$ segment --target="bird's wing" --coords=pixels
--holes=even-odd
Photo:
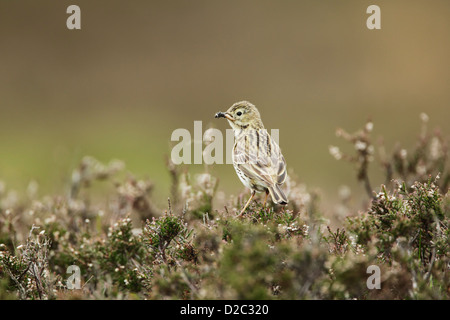
[[[286,179],[287,175],[286,164],[286,162],[283,155],[280,152],[280,161],[278,162],[277,183],[280,185],[284,183]]]
[[[246,176],[251,178],[257,183],[266,187],[276,184],[282,184],[286,178],[286,163],[278,145],[275,143],[266,130],[252,131],[247,135],[237,140],[235,146],[233,156],[234,163]]]

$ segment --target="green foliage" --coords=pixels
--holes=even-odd
[[[266,299],[270,297],[269,289],[274,280],[272,277],[274,273],[277,263],[281,262],[279,254],[269,245],[272,235],[268,230],[261,226],[255,226],[238,223],[233,223],[231,227],[232,241],[232,245],[226,246],[224,249],[223,257],[220,264],[219,275],[225,285],[235,291],[234,295],[239,299]]]
[[[39,299],[50,298],[53,296],[52,285],[48,278],[48,254],[50,242],[44,231],[40,232],[37,236],[33,231],[38,228],[33,225],[31,229],[25,245],[21,245],[17,247],[17,254],[13,255],[8,250],[0,251],[0,262],[1,270],[9,276],[11,286],[17,290],[18,294],[21,299]]]
[[[173,264],[177,259],[181,259],[189,261],[195,262],[197,258],[197,254],[195,249],[192,245],[190,239],[192,234],[192,230],[189,230],[182,217],[176,216],[171,213],[169,213],[157,219],[153,219],[152,221],[147,221],[143,229],[143,241],[154,255],[155,259],[159,259],[166,264]]]

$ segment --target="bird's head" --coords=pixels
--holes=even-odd
[[[215,118],[220,118],[222,117],[227,119],[233,129],[245,129],[249,128],[254,129],[260,129],[264,128],[260,117],[260,113],[254,105],[247,101],[242,101],[234,104],[225,112],[220,112],[216,113]]]

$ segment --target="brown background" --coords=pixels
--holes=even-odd
[[[224,110],[237,101],[245,99],[258,105],[266,128],[280,128],[280,143],[289,167],[308,187],[322,190],[325,201],[334,198],[339,186],[345,184],[357,189],[352,166],[334,160],[328,153],[328,145],[346,145],[335,136],[336,127],[342,127],[352,132],[362,127],[368,116],[374,120],[374,140],[382,135],[390,149],[398,141],[411,148],[420,130],[419,114],[424,111],[429,115],[431,128],[438,127],[447,135],[450,112],[450,1],[440,1],[336,1],[332,0],[312,1],[198,1],[105,1],[20,0],[0,2],[0,180],[22,191],[30,180],[35,180],[41,185],[41,193],[57,193],[66,185],[72,169],[85,154],[107,162],[114,157],[125,161],[128,170],[138,177],[150,177],[157,185],[156,194],[162,202],[167,198],[169,177],[164,168],[164,155],[170,154],[169,138],[175,128],[185,128],[193,132],[193,120],[201,120],[205,128],[213,125],[222,130],[228,128],[226,123],[213,118],[215,112]],[[231,166],[213,167],[213,173],[221,179],[220,189],[229,192],[243,189]],[[382,29],[371,31],[366,28],[366,9],[371,3],[381,6]],[[81,31],[69,31],[66,27],[66,9],[71,3],[81,6]],[[381,182],[380,168],[375,166],[371,170],[375,186]]]

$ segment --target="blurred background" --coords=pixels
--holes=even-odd
[[[319,189],[325,203],[335,200],[340,185],[348,185],[357,194],[362,188],[357,184],[353,167],[331,157],[328,150],[329,145],[347,145],[334,134],[338,126],[353,132],[363,127],[368,117],[374,121],[373,141],[383,137],[389,152],[398,141],[407,148],[411,148],[420,132],[420,112],[428,114],[430,128],[438,128],[448,137],[450,112],[450,1],[424,1],[402,0],[393,1],[331,0],[311,1],[288,0],[192,1],[58,0],[0,1],[0,179],[9,187],[24,191],[31,180],[38,182],[40,194],[60,194],[67,185],[71,172],[86,154],[105,162],[115,159],[123,160],[128,171],[138,178],[150,178],[155,184],[154,198],[164,204],[169,193],[170,179],[164,159],[171,151],[170,137],[174,129],[185,128],[193,134],[194,119],[203,121],[203,130],[213,126],[225,132],[229,124],[213,118],[216,111],[223,111],[239,100],[249,100],[259,108],[266,128],[280,129],[280,144],[290,169],[310,189]],[[215,165],[209,170],[220,179],[219,190],[229,193],[244,190],[231,165]],[[368,30],[366,9],[372,3],[381,7],[381,30]],[[66,7],[76,3],[81,9],[81,30],[68,30]],[[381,168],[374,164],[371,171],[374,187],[383,182]],[[202,166],[186,166],[190,170],[200,170]]]

